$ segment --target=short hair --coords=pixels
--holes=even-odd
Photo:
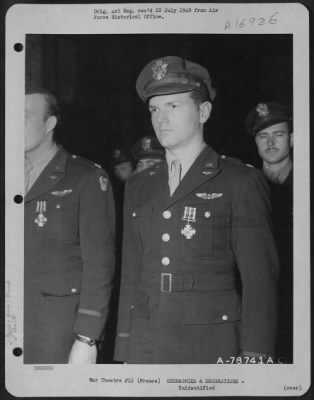
[[[25,93],[26,95],[33,94],[39,94],[43,95],[46,103],[46,112],[44,118],[47,119],[51,116],[55,116],[57,119],[59,123],[60,119],[60,110],[58,102],[56,97],[53,93],[46,89],[42,87],[31,87],[27,88]]]
[[[210,101],[210,98],[208,90],[206,86],[205,85],[201,85],[199,88],[195,89],[190,92],[190,97],[192,98],[196,105],[199,105],[207,101]]]

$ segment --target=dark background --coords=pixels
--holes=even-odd
[[[68,150],[97,162],[110,171],[112,152],[117,146],[130,148],[139,137],[154,134],[147,108],[136,94],[135,83],[138,75],[143,67],[152,59],[170,55],[176,55],[201,64],[208,68],[217,92],[211,117],[205,126],[205,138],[218,152],[239,158],[258,167],[260,163],[253,139],[245,133],[244,122],[247,112],[259,102],[274,100],[292,107],[292,35],[275,35],[157,34],[101,35],[26,35],[26,84],[42,85],[55,93],[59,99],[62,111],[62,119],[56,134],[58,140]]]

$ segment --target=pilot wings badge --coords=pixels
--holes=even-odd
[[[200,198],[208,200],[219,198],[223,196],[223,193],[196,193],[195,195]]]

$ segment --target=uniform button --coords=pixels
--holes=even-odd
[[[167,257],[163,257],[162,260],[162,265],[167,266],[170,264],[170,259]]]
[[[56,207],[58,209],[62,208],[61,207],[60,204],[57,204]]]
[[[132,304],[131,306],[131,310],[134,310],[135,309],[135,305]]]
[[[223,159],[226,159],[226,156],[225,155],[221,155],[222,160]]]
[[[75,288],[71,288],[71,293],[77,293],[77,289]]]
[[[132,217],[136,217],[136,212],[133,212],[132,215]]]
[[[162,240],[165,242],[168,242],[170,239],[170,235],[168,233],[164,233],[162,236]]]
[[[222,316],[222,320],[227,321],[229,319],[228,315],[223,314],[225,315]]]
[[[205,218],[210,218],[211,214],[210,211],[206,211],[204,214]]]
[[[171,212],[172,211],[167,210],[162,213],[164,214],[162,214],[165,219],[170,219],[172,215]]]
[[[75,159],[78,157],[76,155],[72,155],[72,158]]]

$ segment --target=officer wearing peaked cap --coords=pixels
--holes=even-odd
[[[230,357],[245,355],[249,357],[257,356],[263,359],[274,355],[276,331],[276,281],[278,273],[278,261],[270,225],[268,188],[260,172],[228,157],[222,158],[203,141],[203,125],[209,118],[215,93],[209,73],[204,67],[179,57],[170,56],[154,60],[145,66],[138,78],[136,87],[139,95],[149,108],[152,124],[159,142],[165,149],[165,160],[160,164],[131,178],[126,186],[122,274],[115,359],[129,363],[205,363],[230,362]],[[238,275],[242,286],[239,291]]]
[[[140,172],[146,169],[151,167],[157,163],[161,162],[164,158],[164,149],[159,143],[156,137],[152,136],[146,136],[141,138],[137,141],[133,147],[132,152],[134,157],[137,161],[136,172]]]
[[[269,181],[282,184],[286,181],[288,182],[292,181],[292,164],[291,151],[293,144],[292,119],[288,107],[274,102],[258,103],[248,114],[245,122],[247,133],[254,136],[258,152],[263,161],[263,171]]]
[[[132,174],[134,170],[134,162],[131,154],[125,150],[123,149],[118,148],[114,150],[112,159],[113,163],[114,173],[115,176],[120,182],[125,183],[125,182]]]
[[[279,306],[277,355],[281,362],[290,363],[293,358],[293,337],[292,333],[293,329],[293,169],[292,154],[293,141],[292,118],[288,107],[275,102],[259,102],[248,114],[246,120],[247,133],[254,137],[258,152],[263,162],[262,169],[268,181],[271,193],[272,215],[275,238],[279,255],[281,270],[279,282]]]
[[[108,315],[114,265],[114,206],[111,186],[106,173],[98,166],[91,162],[70,154],[55,144],[53,134],[58,121],[57,102],[55,96],[41,88],[28,89],[25,99],[25,225],[24,311],[24,364],[63,364],[67,363],[84,364],[95,363],[97,354],[96,342],[102,335]]]

